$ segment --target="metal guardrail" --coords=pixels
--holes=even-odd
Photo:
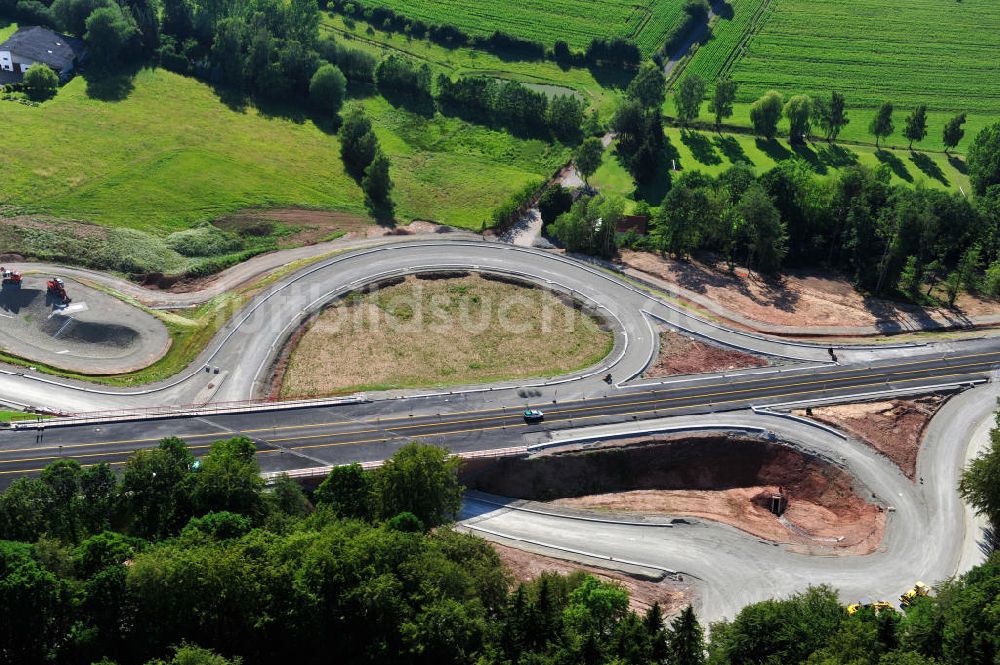
[[[289,401],[249,400],[230,402],[209,403],[198,405],[174,405],[145,407],[87,412],[40,420],[11,422],[10,429],[40,429],[102,423],[165,419],[181,417],[234,414],[296,409],[313,407],[334,406],[365,403],[371,401],[365,394],[360,393],[345,398],[296,400]]]
[[[765,435],[769,430],[765,427],[734,424],[715,423],[695,424],[686,425],[664,425],[637,427],[625,431],[606,433],[585,434],[536,444],[527,447],[527,452],[532,453],[539,450],[577,443],[583,443],[602,440],[617,439],[641,435],[677,432],[719,431],[731,431],[748,432]],[[636,423],[627,423],[631,426]]]
[[[882,390],[807,399],[775,403],[768,403],[761,406],[770,410],[828,403],[843,403],[865,401],[875,398],[893,395],[919,394],[943,390],[953,390],[988,383],[988,378],[975,378],[957,382],[929,385],[920,385],[901,388],[890,388]]]

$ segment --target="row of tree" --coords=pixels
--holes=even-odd
[[[827,140],[835,141],[844,127],[850,123],[845,97],[837,91],[832,92],[829,99],[811,97],[807,95],[794,95],[786,101],[781,93],[772,90],[767,92],[750,106],[750,120],[755,134],[769,140],[777,136],[779,123],[784,117],[789,123],[789,138],[792,143],[804,143],[816,125],[822,129]],[[690,74],[679,82],[675,98],[677,119],[681,126],[687,126],[698,118],[707,93],[707,84],[699,74]],[[737,89],[736,82],[726,78],[719,78],[709,98],[709,110],[713,115],[718,129],[724,120],[732,116]],[[928,136],[927,105],[917,105],[906,118],[902,134],[909,142],[909,149]],[[887,101],[881,104],[869,124],[869,133],[875,138],[876,146],[895,132],[893,103]],[[964,137],[964,127],[967,117],[965,113],[960,113],[950,119],[942,128],[942,140],[947,150],[955,148]]]
[[[388,158],[382,150],[371,123],[360,106],[354,105],[347,113],[340,131],[341,157],[347,172],[360,184],[365,195],[365,204],[371,214],[378,219],[392,219],[394,207],[392,196],[393,183],[389,171],[390,163]]]
[[[470,34],[450,23],[429,24],[421,20],[410,18],[382,5],[372,5],[354,0],[331,0],[324,5],[350,19],[364,20],[374,27],[403,34],[416,39],[428,39],[447,48],[467,46],[525,60],[551,59],[563,65],[599,65],[637,67],[643,57],[637,46],[630,40],[622,38],[594,38],[583,52],[574,50],[563,40],[557,40],[550,49],[540,42],[519,38],[498,29],[487,36]]]

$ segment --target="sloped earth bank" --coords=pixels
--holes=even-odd
[[[550,502],[559,505],[605,511],[701,517],[728,524],[763,539],[791,545],[796,550],[815,553],[864,554],[873,552],[882,540],[886,518],[881,506],[867,502],[862,496],[870,494],[862,488],[855,488],[851,476],[838,466],[784,445],[742,437],[706,436],[671,440],[653,439],[525,459],[507,459],[469,471],[465,482],[472,488],[498,495]],[[787,499],[787,509],[780,518],[768,511],[772,495],[781,492]]]
[[[868,327],[916,329],[929,318],[941,324],[962,324],[968,317],[1000,314],[1000,302],[966,293],[960,294],[954,310],[942,308],[924,308],[867,296],[855,290],[848,279],[835,273],[803,270],[789,270],[778,278],[766,280],[757,275],[750,276],[742,267],[730,273],[722,261],[678,261],[647,252],[623,250],[620,256],[623,267],[657,278],[696,295],[706,297],[728,311],[762,324],[800,328],[839,327]]]
[[[717,346],[690,338],[677,332],[663,331],[660,335],[658,356],[643,375],[648,378],[657,378],[677,375],[714,372],[760,367],[768,364],[767,360],[759,356]]]
[[[592,575],[602,580],[619,583],[629,591],[629,607],[636,612],[644,612],[657,601],[666,615],[671,615],[678,612],[691,602],[691,592],[684,584],[667,579],[660,581],[643,580],[626,574],[574,563],[510,547],[494,542],[490,542],[499,555],[515,583],[530,582],[545,573],[568,574],[580,572]]]
[[[933,416],[946,400],[945,396],[928,396],[915,399],[900,399],[825,407],[813,407],[810,413],[796,410],[795,415],[807,416],[841,429],[874,448],[894,462],[910,480],[916,480],[916,463],[925,428]]]

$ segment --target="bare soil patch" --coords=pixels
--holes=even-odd
[[[867,296],[854,289],[849,280],[839,274],[800,270],[790,270],[778,278],[765,279],[755,274],[751,276],[742,267],[731,273],[721,261],[709,260],[678,261],[647,252],[623,250],[620,255],[622,264],[712,300],[719,305],[748,319],[766,324],[799,327],[834,326],[838,327],[891,326],[905,320],[912,322],[931,317],[942,322],[959,320],[963,317],[1000,313],[1000,301],[963,293],[956,302],[956,309],[918,307]]]
[[[886,517],[880,506],[868,502],[854,489],[852,477],[842,468],[789,447],[760,440],[735,437],[705,436],[671,440],[645,440],[639,444],[613,445],[597,449],[554,454],[530,459],[505,459],[479,469],[465,480],[470,487],[498,495],[546,501],[568,506],[618,512],[685,515],[720,521],[770,541],[790,544],[801,550],[842,554],[864,554],[872,552],[882,540]],[[768,510],[772,494],[781,492],[787,499],[787,509],[780,518]]]
[[[947,398],[940,396],[927,396],[914,399],[901,399],[824,407],[813,407],[810,415],[803,411],[796,411],[796,415],[805,415],[843,430],[876,449],[896,464],[910,480],[916,480],[916,462],[924,431],[930,420]]]
[[[230,214],[213,221],[214,225],[226,230],[243,235],[270,235],[278,223],[296,230],[280,239],[278,245],[279,249],[320,242],[338,233],[355,238],[365,238],[371,232],[384,229],[387,234],[389,228],[377,226],[371,218],[350,213],[296,208],[276,208],[272,209],[249,209]]]
[[[522,550],[491,542],[504,564],[516,583],[529,582],[546,573],[569,574],[579,572],[584,572],[605,581],[618,582],[628,590],[630,609],[639,612],[645,612],[657,601],[666,615],[675,614],[691,602],[691,593],[678,582],[667,580],[657,582],[639,579],[626,574],[575,563]]]
[[[768,364],[767,360],[758,356],[730,349],[726,349],[693,339],[676,332],[666,331],[660,333],[659,355],[643,375],[651,378],[685,374],[706,373],[764,366]]]
[[[595,364],[609,352],[614,338],[599,322],[544,289],[530,288],[476,275],[435,279],[410,277],[400,283],[366,293],[356,293],[331,305],[311,321],[289,354],[279,394],[286,398],[311,397],[359,390],[467,384],[565,373]]]

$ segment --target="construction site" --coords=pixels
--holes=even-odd
[[[167,327],[155,317],[107,293],[70,279],[22,274],[10,267],[3,267],[3,287],[0,293],[0,348],[6,354],[60,370],[96,375],[120,374],[143,368],[155,362],[167,352],[171,342]]]

